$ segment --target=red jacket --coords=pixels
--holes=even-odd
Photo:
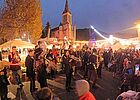
[[[84,94],[78,99],[81,100],[96,100],[92,93],[90,92],[88,92]]]
[[[54,55],[55,59],[55,63],[57,63],[57,56],[58,54],[56,50],[52,50],[52,54]]]
[[[8,57],[10,64],[10,69],[13,70],[20,70],[21,69],[20,65],[20,61],[16,60],[18,59],[21,60],[19,55],[18,54],[14,54],[11,52]],[[13,56],[16,55],[16,58]]]

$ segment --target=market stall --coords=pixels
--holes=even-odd
[[[15,39],[11,41],[9,41],[1,45],[0,46],[1,49],[10,49],[11,51],[12,46],[16,46],[18,48],[34,48],[35,46],[35,45],[31,43],[26,41],[22,41],[21,39]]]
[[[21,40],[22,39],[15,39],[11,41],[9,41],[7,42],[1,45],[0,44],[0,48],[2,51],[2,56],[4,61],[8,61],[8,57],[9,53],[12,49],[12,46],[16,46],[17,48],[17,52],[18,50],[21,60],[21,64],[22,70],[25,70],[25,63],[24,65],[25,59],[26,57],[28,53],[27,54],[27,49],[30,48],[34,48],[35,46],[35,45],[29,42]]]

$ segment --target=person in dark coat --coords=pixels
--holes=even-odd
[[[102,71],[103,59],[103,55],[101,51],[99,51],[98,54],[98,60],[97,64],[98,62],[97,71],[98,78],[101,78],[102,76]]]
[[[70,45],[68,51],[69,49],[69,53],[70,57],[72,56],[76,57],[76,53],[73,49],[72,45]],[[72,66],[76,66],[76,61],[74,62],[73,60]]]
[[[37,68],[37,79],[40,84],[40,86],[41,88],[49,86],[47,84],[47,69],[46,71],[47,65],[46,67],[43,51],[40,56],[39,54],[38,66],[39,65]]]
[[[2,64],[0,64],[0,94],[1,100],[7,100],[11,99],[7,97],[8,92],[8,88],[9,82],[7,78],[7,71],[6,67],[2,66]],[[2,63],[2,59],[0,59],[0,63]]]
[[[91,79],[92,82],[92,86],[93,88],[96,87],[97,75],[96,71],[97,65],[97,51],[96,51],[92,50],[94,51],[90,54],[89,58],[88,71],[88,79],[89,83]]]
[[[86,65],[84,61],[85,50],[86,49],[82,48],[81,53],[81,58],[82,64],[81,68],[84,72],[85,71],[85,67]]]
[[[73,69],[72,70],[71,62],[74,60],[71,58],[70,57],[69,51],[66,51],[64,56],[63,57],[63,61],[65,65],[65,69],[66,79],[66,90],[69,92],[71,88],[71,81]]]
[[[55,59],[54,58],[53,54],[51,49],[50,49],[48,54],[46,55],[46,59],[51,60]]]
[[[79,46],[77,46],[76,51],[75,50],[77,60],[76,61],[76,72],[75,72],[76,74],[78,69],[82,69],[82,49],[81,51]]]
[[[72,77],[75,81],[75,75],[77,71],[76,66],[76,60],[73,59],[70,64],[71,64],[72,69],[73,69]],[[74,57],[72,58],[76,57],[76,52],[74,50],[72,45],[70,45],[68,51],[69,49],[70,58],[71,58]]]
[[[84,56],[83,57],[85,66],[85,70],[84,77],[85,79],[88,75],[88,69],[89,57],[91,51],[89,47],[85,52]]]
[[[40,68],[37,72],[38,74],[38,78],[37,79],[40,84],[40,86],[41,88],[49,86],[47,84],[47,75],[46,66],[43,62],[40,66]]]
[[[46,87],[47,87],[47,79],[46,81],[47,77],[47,74],[45,62],[45,52],[43,50],[42,46],[42,42],[40,41],[38,41],[38,44],[35,49],[35,54],[34,52],[35,56],[35,62],[36,60],[35,65],[37,73],[37,80],[40,84],[40,86],[41,88]]]
[[[104,60],[104,64],[105,68],[108,68],[109,59],[108,56],[109,56],[108,51],[104,51],[103,56]]]
[[[64,71],[64,68],[65,66],[63,62],[63,58],[65,50],[63,48],[61,51],[61,55],[62,59],[61,64],[62,68],[61,66],[62,71]]]
[[[9,100],[11,99],[7,97],[8,92],[8,88],[9,82],[7,78],[7,74],[6,69],[5,67],[4,70],[0,71],[1,75],[0,76],[0,92],[1,100]],[[3,76],[2,74],[3,72]]]
[[[26,58],[25,62],[26,70],[26,74],[30,81],[30,91],[32,94],[35,90],[35,71],[34,66],[35,68],[34,63],[34,57],[33,59],[34,55],[34,50],[30,49],[29,48],[28,53],[29,53],[27,57]]]

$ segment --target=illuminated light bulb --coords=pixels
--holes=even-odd
[[[139,24],[135,26],[137,27],[136,28],[140,29],[140,24]]]

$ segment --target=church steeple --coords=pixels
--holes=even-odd
[[[66,0],[65,7],[65,8],[62,14],[62,26],[63,30],[66,30],[64,31],[63,31],[63,35],[67,37],[68,39],[72,39],[73,34],[71,33],[73,32],[72,29],[72,15],[69,8],[68,1],[69,0]]]
[[[68,12],[69,13],[71,14],[68,3],[68,0],[66,0],[65,7],[65,8],[63,12],[63,14]]]
[[[63,25],[69,23],[71,26],[72,22],[72,16],[69,8],[68,1],[69,0],[66,0],[65,7],[65,8],[62,14],[62,23]]]

